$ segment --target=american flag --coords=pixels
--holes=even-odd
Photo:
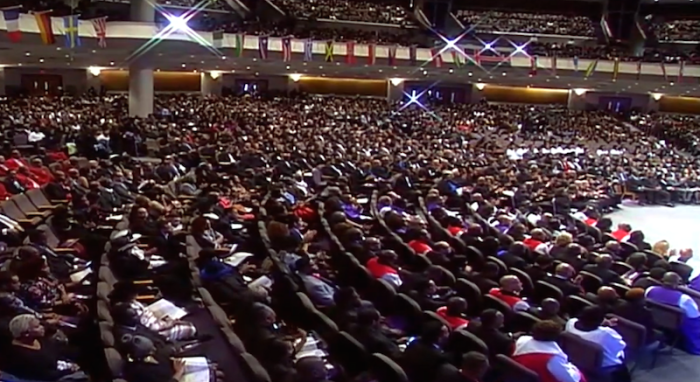
[[[264,36],[266,37],[260,37],[258,38],[259,46],[259,53],[260,59],[265,60],[267,60],[268,56],[268,45],[269,41],[268,37]]]
[[[304,61],[312,61],[313,59],[313,40],[309,39],[307,39],[304,43]]]
[[[106,24],[107,16],[101,17],[91,20],[93,26],[98,40],[98,46],[104,49],[107,45],[106,38],[106,30],[107,26]]]
[[[287,62],[291,61],[292,52],[291,51],[291,37],[283,37],[282,40],[282,50],[283,62]]]

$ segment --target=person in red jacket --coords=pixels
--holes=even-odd
[[[470,321],[463,316],[466,311],[468,306],[466,299],[459,297],[452,297],[447,301],[447,305],[437,309],[436,313],[446,321],[450,326],[451,330],[457,330],[466,328]]]
[[[367,261],[366,267],[372,276],[378,279],[382,279],[388,282],[392,285],[398,288],[402,283],[398,270],[398,268],[395,264],[398,259],[398,255],[392,250],[385,250],[380,252],[379,252],[377,256],[372,258]]]
[[[54,178],[51,172],[47,167],[43,166],[42,159],[36,158],[31,161],[31,165],[29,166],[29,170],[33,177],[39,185],[43,186],[53,181]]]
[[[425,230],[421,230],[419,236],[413,240],[412,240],[407,244],[418,254],[425,254],[433,250],[429,243],[431,241],[429,233]]]
[[[28,190],[40,188],[40,184],[37,181],[32,175],[27,167],[20,167],[17,171],[16,176],[17,180]]]
[[[541,382],[586,382],[585,378],[578,368],[568,361],[568,357],[560,347],[557,342],[562,330],[562,326],[552,320],[544,320],[534,324],[531,336],[521,336],[516,342],[515,350],[512,357],[515,361],[531,370],[538,375]]]
[[[621,223],[617,225],[617,230],[613,231],[610,236],[612,236],[619,241],[621,241],[627,237],[630,233],[632,231],[632,227],[629,224],[625,223]]]
[[[546,234],[542,229],[536,228],[531,231],[530,236],[524,239],[523,242],[531,251],[534,251],[541,245],[546,241]]]
[[[530,305],[519,296],[523,288],[522,283],[516,275],[505,275],[500,280],[500,288],[494,288],[489,291],[489,294],[503,301],[515,311],[524,311],[529,309]]]
[[[11,157],[5,161],[5,165],[8,169],[12,170],[16,170],[21,167],[25,167],[28,165],[27,164],[24,158],[23,158],[18,150],[13,150],[11,153]]]

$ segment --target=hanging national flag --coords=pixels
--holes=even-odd
[[[432,48],[431,50],[431,54],[432,58],[431,59],[436,67],[438,68],[442,67],[443,62],[442,57],[442,52],[440,48]]]
[[[454,49],[451,52],[452,57],[453,61],[453,64],[458,68],[464,65],[464,61],[461,52],[458,51]]]
[[[575,72],[578,72],[579,70],[579,60],[578,56],[574,56],[573,59],[573,63]]]
[[[13,42],[19,42],[21,39],[21,31],[19,25],[20,7],[14,7],[2,10],[5,22],[9,40]]]
[[[374,65],[376,62],[376,45],[372,43],[368,45],[368,62],[367,60],[368,65]]]
[[[244,48],[245,35],[241,33],[237,33],[235,36],[234,56],[237,57],[241,57],[243,56]]]
[[[346,63],[349,64],[355,64],[355,52],[354,54],[355,46],[355,42],[353,41],[350,41],[346,42]]]
[[[334,41],[329,39],[326,43],[325,50],[325,61],[328,62],[333,62],[334,46]]]
[[[42,41],[46,45],[53,45],[55,42],[55,38],[52,27],[51,18],[50,13],[51,15],[52,10],[46,11],[33,13],[39,29]]]
[[[637,64],[637,72],[636,79],[639,80],[641,79],[642,69],[642,65],[643,65],[642,61],[638,61]]]
[[[557,58],[556,53],[553,57],[552,55],[552,71],[555,76],[557,75]]]
[[[538,57],[536,56],[530,56],[530,67],[529,74],[531,77],[537,75]]]
[[[665,63],[662,61],[660,64],[662,72],[662,74],[665,80],[668,81],[667,71],[666,70]]]
[[[106,22],[107,18],[105,15],[105,17],[101,17],[91,20],[98,42],[98,47],[104,48],[107,46],[106,37],[106,32],[107,26]]]
[[[220,31],[216,31],[212,32],[212,46],[215,48],[222,48],[223,46],[224,32],[223,30],[218,30]]]
[[[396,65],[396,60],[397,46],[395,45],[393,45],[388,47],[388,65],[392,66]]]
[[[411,45],[409,48],[409,57],[410,65],[415,66],[417,63],[417,46],[415,45]]]
[[[313,40],[309,39],[306,39],[304,43],[304,61],[312,61],[313,59]]]
[[[595,71],[599,60],[597,59],[593,61],[592,61],[587,68],[585,74],[585,78],[587,78],[591,76],[594,72]]]
[[[259,56],[261,60],[267,60],[268,56],[268,49],[269,39],[266,35],[262,37],[258,37],[259,47]]]
[[[288,36],[282,38],[282,52],[283,62],[287,62],[291,61],[292,54],[291,45],[291,38],[292,37]]]
[[[72,15],[64,17],[64,23],[65,43],[66,47],[70,48],[74,48],[80,46],[80,40],[78,27],[79,19],[78,20],[79,15]]]
[[[679,84],[682,83],[684,74],[685,61],[683,60],[681,60],[679,64],[679,72],[677,81]]]
[[[615,58],[614,60],[613,73],[613,81],[616,81],[619,73],[619,68],[620,62],[619,58]]]

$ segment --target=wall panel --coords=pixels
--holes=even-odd
[[[493,85],[486,85],[482,91],[482,95],[488,102],[515,103],[540,104],[559,104],[566,105],[568,101],[568,90],[564,89],[531,88],[523,87],[513,87]]]
[[[662,112],[687,114],[700,114],[700,98],[686,97],[680,97],[664,96],[659,99],[659,111]]]
[[[201,88],[201,82],[200,73],[188,72],[154,72],[154,88],[155,92],[199,92]],[[129,82],[128,71],[118,70],[105,70],[100,73],[100,80],[103,87],[106,91],[128,91]]]
[[[387,81],[383,80],[340,79],[333,78],[313,77],[302,77],[298,82],[298,89],[302,92],[316,94],[354,95],[382,97],[387,97]]]

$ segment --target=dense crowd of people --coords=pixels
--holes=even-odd
[[[504,32],[532,33],[591,37],[595,36],[594,24],[591,19],[581,16],[563,15],[559,14],[507,12],[491,11],[458,10],[455,14],[466,28],[473,28],[478,31],[489,32],[493,31]]]
[[[278,3],[285,11],[297,17],[308,19],[327,19],[401,25],[410,25],[412,22],[407,9],[403,6],[390,0],[376,1],[355,1],[333,0],[312,0],[308,1],[286,0],[280,0]]]
[[[700,21],[696,20],[666,20],[665,22],[651,23],[651,28],[656,37],[660,41],[668,42],[675,41],[700,41]]]
[[[0,160],[2,206],[0,240],[6,244],[0,276],[1,371],[24,380],[75,382],[123,377],[129,382],[187,380],[275,382],[396,381],[404,372],[410,382],[457,381],[519,381],[518,364],[548,381],[575,382],[603,373],[618,382],[630,381],[627,359],[637,350],[657,348],[669,335],[648,309],[676,306],[684,316],[680,346],[694,354],[700,353],[695,262],[691,249],[672,249],[666,241],[650,245],[632,223],[615,226],[604,214],[618,208],[624,189],[636,193],[640,203],[672,205],[692,201],[677,195],[695,180],[696,158],[684,154],[677,142],[603,112],[573,111],[554,106],[427,103],[429,109],[377,99],[270,94],[215,98],[186,95],[157,96],[153,116],[142,120],[126,117],[127,99],[122,96],[4,99],[0,107],[7,133]],[[603,363],[591,365],[580,354],[599,350]],[[672,116],[654,116],[654,125],[679,120]]]
[[[682,61],[689,64],[695,64],[700,62],[700,52],[697,48],[688,50],[682,50],[670,47],[645,48],[641,56],[637,56],[629,54],[629,49],[625,47],[609,45],[585,44],[557,43],[542,43],[534,41],[527,44],[526,50],[529,54],[541,56],[558,57],[611,60],[618,58],[622,61],[629,62],[637,62],[639,61],[653,63],[677,64]]]

